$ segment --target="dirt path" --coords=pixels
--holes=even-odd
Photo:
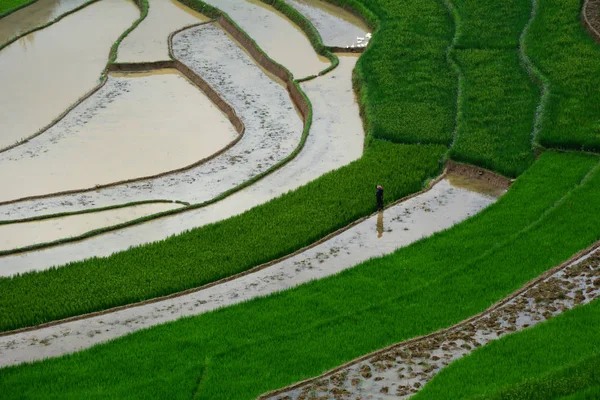
[[[286,89],[263,72],[250,57],[216,26],[209,24],[195,27],[175,35],[173,46],[176,57],[206,80],[211,87],[220,93],[221,97],[235,109],[245,126],[245,134],[237,144],[218,156],[201,165],[182,172],[152,179],[115,186],[94,191],[19,202],[0,206],[0,219],[5,220],[24,218],[60,212],[70,212],[146,200],[164,199],[186,201],[190,203],[200,203],[211,199],[267,170],[289,155],[298,145],[303,131],[303,123],[296,111]],[[73,112],[65,118],[76,118]]]
[[[534,281],[480,315],[471,318],[451,328],[423,337],[409,340],[360,358],[317,377],[278,391],[263,395],[259,399],[304,400],[333,397],[337,399],[373,399],[406,398],[417,392],[441,370],[455,360],[469,354],[479,347],[508,334],[528,328],[581,304],[587,304],[600,296],[600,252],[595,244],[585,256],[580,254]]]
[[[274,264],[214,286],[181,296],[89,318],[65,323],[37,330],[0,337],[0,365],[4,366],[51,357],[83,349],[137,330],[175,320],[182,317],[201,314],[218,308],[290,288],[309,281],[332,275],[368,259],[390,253],[419,239],[449,227],[478,212],[496,200],[487,193],[496,189],[486,187],[483,194],[452,185],[450,179],[443,179],[428,191],[390,208],[315,246]],[[459,180],[462,187],[465,179]]]
[[[586,0],[582,9],[582,15],[584,26],[597,43],[600,44],[600,0]]]
[[[47,269],[54,265],[59,265],[92,257],[103,257],[130,247],[164,239],[169,236],[224,219],[266,202],[288,191],[293,190],[313,180],[330,171],[341,167],[359,158],[363,152],[364,135],[358,109],[352,88],[351,74],[357,59],[355,56],[341,56],[339,66],[332,72],[302,85],[313,105],[313,124],[305,145],[300,154],[281,168],[245,189],[209,206],[108,233],[82,241],[38,251],[9,256],[0,257],[0,275],[7,276],[20,272]]]

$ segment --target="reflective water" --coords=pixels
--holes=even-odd
[[[95,229],[112,226],[145,216],[182,207],[182,205],[174,203],[155,203],[97,212],[29,222],[4,225],[0,225],[0,250],[7,250],[19,248],[35,244],[50,242],[60,239],[78,236]]]
[[[305,34],[283,14],[259,0],[206,0],[206,2],[220,9],[228,14],[234,22],[240,26],[270,57],[291,71],[295,78],[300,78],[316,74],[329,66],[330,62],[325,58],[317,55]]]
[[[21,34],[30,30],[44,25],[62,15],[82,5],[91,0],[38,0],[38,1],[5,17],[0,20],[0,45]]]
[[[302,13],[315,26],[322,38],[325,45],[341,47],[362,47],[367,45],[371,34],[370,28],[359,18],[353,14],[341,8],[320,0],[286,0],[286,2]]]
[[[97,85],[99,77],[107,62],[111,46],[121,33],[126,30],[139,15],[139,10],[131,1],[121,0],[105,0],[95,3],[67,17],[45,29],[28,35],[0,51],[0,123],[0,150],[34,134],[60,115],[63,111]]]
[[[0,155],[0,202],[30,196],[92,187],[119,181],[158,174],[191,165],[223,148],[239,136],[226,116],[195,86],[175,69],[136,74],[111,74],[107,84],[48,131],[24,144]]]
[[[208,20],[207,17],[183,5],[175,0],[151,0],[149,3],[149,11],[147,16],[138,27],[125,38],[119,46],[117,62],[135,62],[169,60],[168,43],[168,38],[171,33],[185,26]]]

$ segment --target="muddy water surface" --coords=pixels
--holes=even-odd
[[[93,4],[67,17],[45,29],[28,35],[0,51],[0,150],[34,134],[61,114],[64,110],[98,84],[99,77],[107,62],[110,47],[123,31],[127,29],[139,15],[137,7],[129,0],[104,0]]]
[[[228,14],[234,22],[240,26],[258,45],[264,51],[273,59],[291,71],[295,78],[300,78],[316,74],[331,65],[329,60],[316,54],[306,35],[284,15],[273,8],[258,0],[206,0],[206,2],[218,8]]]
[[[0,219],[16,219],[60,212],[70,212],[144,200],[179,200],[191,203],[199,203],[209,200],[265,171],[290,154],[298,145],[302,135],[303,125],[285,88],[273,81],[259,69],[252,60],[215,25],[207,24],[185,30],[176,36],[174,42],[175,56],[206,80],[236,111],[245,126],[245,133],[239,142],[218,156],[198,166],[182,172],[142,181],[129,183],[80,194],[56,196],[51,198],[21,202],[0,206]],[[192,118],[193,112],[186,118]]]
[[[145,216],[182,207],[182,205],[174,203],[155,203],[98,212],[29,222],[4,225],[0,225],[0,250],[7,250],[19,248],[35,244],[50,242],[60,239],[78,236],[95,229],[112,226]]]
[[[478,212],[495,201],[494,197],[454,187],[446,179],[434,186],[430,191],[385,210],[383,217],[374,215],[343,233],[297,255],[254,273],[187,295],[79,321],[70,322],[39,330],[0,338],[0,352],[4,352],[0,365],[8,365],[55,356],[79,350],[148,327],[175,320],[182,317],[201,314],[219,308],[294,287],[303,283],[335,274],[370,258],[388,254],[421,238],[447,228]],[[383,237],[378,238],[377,230],[378,220],[383,219]]]
[[[17,11],[4,18],[0,19],[0,45],[21,34],[30,30],[46,24],[52,21],[58,17],[90,1],[91,0],[38,0],[33,4]]]
[[[223,148],[239,136],[226,116],[203,93],[176,70],[161,70],[150,73],[134,74],[113,74],[102,88],[48,131],[24,144],[0,155],[0,202],[30,196],[87,188],[133,178],[154,175],[191,165]]]
[[[185,26],[208,20],[207,17],[183,5],[175,0],[151,0],[149,3],[149,11],[148,15],[137,28],[124,39],[119,46],[117,62],[135,62],[169,60],[168,42],[168,38],[171,33]]]
[[[363,47],[367,45],[371,34],[370,28],[359,18],[353,14],[341,8],[320,0],[286,0],[286,2],[302,13],[305,17],[311,21],[321,36],[325,45],[341,47]]]
[[[35,252],[7,257],[0,257],[0,270],[17,272],[34,269],[46,269],[54,265],[58,265],[95,256],[100,257],[138,245],[164,239],[169,236],[227,218],[259,205],[315,179],[325,173],[348,164],[361,156],[363,149],[364,135],[358,109],[352,89],[351,74],[357,58],[341,56],[338,68],[326,75],[302,84],[313,105],[313,122],[309,136],[300,154],[280,169],[243,190],[234,194],[223,200],[206,207],[109,233],[83,241]]]

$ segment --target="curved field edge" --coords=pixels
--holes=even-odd
[[[319,221],[319,226],[308,232],[306,237],[303,238],[297,235],[292,242],[283,244],[281,248],[275,249],[271,245],[267,245],[268,251],[275,251],[270,259],[263,256],[258,257],[254,265],[250,265],[247,261],[239,264],[236,268],[238,272],[241,265],[246,265],[246,269],[258,264],[277,258],[304,246],[312,241],[316,240],[358,218],[368,214],[373,211],[374,205],[370,199],[371,195],[366,193],[371,192],[367,188],[371,186],[375,181],[387,185],[388,189],[386,193],[388,202],[396,200],[410,193],[417,191],[423,187],[424,181],[438,174],[441,169],[439,160],[443,158],[444,148],[437,146],[400,146],[393,150],[393,144],[387,144],[381,143],[376,146],[374,141],[366,150],[364,165],[378,165],[374,167],[377,171],[361,171],[360,175],[355,172],[347,172],[356,170],[358,163],[353,167],[349,167],[343,172],[339,172],[338,178],[347,179],[345,182],[338,182],[345,188],[336,194],[330,191],[326,194],[309,196],[308,197],[324,199],[320,207],[313,207],[315,220]],[[59,302],[76,303],[76,310],[71,309],[72,305],[63,303],[62,310],[56,314],[57,309],[49,313],[48,310],[55,308],[57,303],[50,305],[50,300],[43,300],[47,306],[42,306],[47,310],[42,312],[39,308],[32,314],[26,316],[17,323],[12,322],[3,326],[2,330],[9,330],[31,325],[36,325],[56,319],[93,311],[104,308],[108,308],[127,303],[136,302],[153,296],[154,297],[187,289],[187,288],[199,286],[196,279],[196,283],[188,282],[184,282],[186,274],[182,274],[182,278],[176,286],[164,283],[162,289],[156,292],[156,286],[150,290],[153,294],[149,295],[147,291],[145,296],[130,295],[124,296],[130,300],[111,298],[106,298],[107,295],[111,297],[110,292],[105,292],[101,297],[105,299],[98,298],[93,301],[95,305],[83,305],[81,299],[74,301],[78,296],[73,296],[74,292],[67,290],[61,291],[63,298]],[[349,206],[348,210],[337,210],[331,214],[327,211],[331,204],[326,204],[332,201],[338,197],[343,198],[356,196],[356,193],[352,193],[352,187],[356,185],[356,180],[358,176],[369,177],[368,184],[366,180],[361,183],[361,188],[357,191],[362,193],[360,199],[353,205]],[[79,266],[106,262],[107,259],[99,260],[96,259],[70,265],[65,268],[60,268],[54,271],[60,271],[73,270],[75,266]],[[56,272],[45,271],[47,272],[28,274],[26,279],[32,279],[31,283],[37,280],[36,276],[47,276]],[[285,221],[290,219],[294,214],[294,210],[286,208],[287,213],[280,216],[280,220]],[[399,179],[394,180],[391,175],[395,168],[400,168],[404,176]],[[407,154],[413,152],[415,158],[407,159],[405,155],[396,160],[388,154]],[[144,251],[145,247],[141,247],[137,249],[138,258],[137,265],[141,266],[143,257],[140,254]],[[179,246],[175,243],[178,239],[169,239],[169,244],[164,248],[165,250],[171,246]],[[306,228],[313,224],[305,218],[302,222],[302,226]],[[250,257],[256,257],[262,254],[260,250],[253,250]],[[64,282],[60,285],[70,285],[69,280],[65,280],[66,274],[58,280]],[[15,282],[26,278],[20,277],[10,278],[11,286]],[[116,266],[119,261],[115,261],[116,259],[110,258],[108,264]],[[195,10],[208,14],[211,12],[202,7]],[[220,200],[231,193],[226,192],[220,197],[213,200],[212,202]],[[189,242],[182,240],[181,244],[185,247],[192,246]],[[222,269],[214,279],[218,279],[224,276]],[[56,285],[46,281],[45,287],[53,287]],[[235,223],[231,221],[225,226],[233,227]],[[302,209],[303,205],[297,205],[296,212]],[[422,161],[419,159],[423,159],[423,167],[415,165]],[[364,97],[360,102],[360,105],[365,105]],[[161,213],[160,216],[165,216],[171,213]],[[214,256],[213,252],[207,251],[207,254]],[[0,285],[5,282],[10,282],[8,280],[0,281]],[[443,47],[441,55],[445,54],[445,49]],[[175,264],[178,255],[172,260]],[[150,289],[148,285],[144,285],[146,290]],[[196,6],[200,4],[200,1],[195,1]],[[201,282],[205,283],[206,274]],[[121,254],[133,254],[129,251]],[[103,270],[100,274],[101,276],[107,271]],[[405,185],[402,189],[397,185]],[[130,224],[138,223],[140,221],[134,221]],[[325,213],[325,218],[319,213]],[[313,188],[320,186],[316,183]],[[434,167],[433,158],[436,159]],[[195,270],[193,274],[199,274]],[[208,5],[203,7],[211,8]],[[335,178],[327,178],[329,179],[336,180]],[[268,231],[264,233],[268,236]],[[356,176],[351,177],[352,173]],[[29,298],[33,300],[34,296]],[[379,161],[376,157],[380,157]],[[44,280],[48,278],[40,278]],[[403,162],[400,160],[407,160]]]
[[[106,65],[100,76],[98,85],[89,91],[65,109],[60,115],[55,118],[48,124],[31,135],[16,142],[15,144],[1,148],[0,153],[8,151],[42,134],[62,119],[70,112],[100,89],[106,83],[108,70],[111,63],[116,59],[117,49],[122,40],[134,29],[135,29],[147,15],[148,11],[148,0],[133,0],[133,2],[140,10],[140,17],[134,21],[128,29],[120,35],[116,42],[112,45],[109,51],[108,60]],[[91,0],[65,13],[58,16],[54,19],[43,25],[34,28],[16,36],[7,42],[0,45],[0,51],[21,38],[32,33],[46,28],[58,22],[64,18],[100,0]]]
[[[0,19],[1,19],[21,9],[33,4],[39,0],[4,0],[0,6]]]
[[[389,203],[421,189],[426,181],[440,172],[440,161],[447,148],[441,146],[408,146],[375,141],[361,159],[328,174],[306,185],[235,217],[181,234],[162,241],[138,247],[104,258],[95,258],[53,269],[0,279],[0,330],[6,331],[158,297],[203,285],[289,254],[374,211],[373,181],[386,185],[386,201]]]
[[[571,395],[600,385],[600,301],[596,300],[590,304],[576,308],[528,330],[507,336],[497,341],[482,347],[466,357],[456,361],[442,370],[414,399],[466,398],[473,399],[547,399]]]
[[[581,18],[581,0],[571,0],[560,2],[549,0],[535,0],[536,14],[524,39],[527,47],[527,55],[536,67],[535,71],[545,87],[545,106],[538,125],[537,143],[542,147],[568,149],[599,152],[600,148],[600,141],[598,140],[600,111],[596,105],[600,103],[600,93],[597,89],[600,85],[597,61],[600,57],[600,47],[583,28]]]
[[[112,397],[160,398],[167,394],[173,398],[186,397],[195,392],[197,398],[250,398],[314,375],[381,347],[450,326],[485,309],[529,281],[600,238],[599,216],[586,212],[595,208],[600,185],[599,161],[596,157],[576,154],[544,153],[530,169],[517,179],[507,194],[495,204],[464,223],[382,258],[369,261],[335,276],[303,285],[295,289],[136,333],[80,353],[46,361],[4,369],[0,375],[0,387],[4,392],[28,396],[59,394],[67,399],[92,393]],[[563,230],[560,237],[554,234],[558,228]],[[202,369],[200,386],[197,379]]]

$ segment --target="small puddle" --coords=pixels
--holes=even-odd
[[[213,154],[227,145],[239,136],[226,116],[195,86],[176,70],[168,69],[146,73],[126,74],[111,74],[107,83],[97,92],[45,133],[14,149],[0,155],[0,202],[30,196],[87,188],[128,179],[158,174],[190,165]],[[17,168],[20,174],[13,174]]]
[[[504,194],[506,190],[495,185],[493,185],[486,181],[472,177],[451,173],[449,173],[446,178],[452,186],[459,188],[468,190],[490,196],[496,198],[498,198]]]
[[[284,0],[289,4],[295,8],[307,18],[313,24],[320,34],[325,45],[330,46],[354,48],[355,47],[366,47],[371,36],[371,29],[358,17],[344,9],[333,5],[324,1],[316,0]]]
[[[97,85],[99,77],[107,62],[111,46],[121,33],[126,30],[139,15],[137,7],[129,0],[105,0],[93,4],[40,31],[29,34],[0,51],[0,120],[2,124],[0,135],[0,150],[34,134],[57,118],[63,111]]]
[[[96,229],[112,226],[145,216],[182,207],[182,205],[174,203],[154,203],[117,209],[36,221],[4,225],[0,225],[0,250],[10,250],[40,243],[50,242],[64,238],[75,237]]]
[[[269,56],[292,72],[296,79],[317,74],[331,64],[329,60],[317,54],[304,33],[283,14],[259,0],[206,0],[206,2],[218,8],[228,14],[234,22],[240,26]]]
[[[33,4],[17,11],[0,20],[0,45],[21,34],[35,28],[45,25],[60,16],[84,4],[91,0],[38,0]]]
[[[118,57],[117,62],[137,62],[170,60],[168,48],[168,38],[171,33],[183,27],[208,20],[209,18],[187,7],[175,0],[151,0],[149,3],[149,11],[148,15],[137,28],[126,37],[121,43],[118,50]]]

